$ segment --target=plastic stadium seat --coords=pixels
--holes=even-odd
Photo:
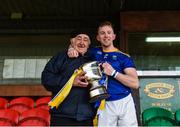
[[[4,99],[6,98],[1,98],[0,96],[0,109],[4,109],[7,108],[8,104],[8,100]]]
[[[180,126],[180,109],[178,109],[175,113],[175,119],[177,123],[178,126]]]
[[[21,113],[34,107],[34,100],[32,98],[26,97],[19,97],[17,98],[16,98],[10,101],[9,106],[8,108],[13,109],[17,111],[21,114]]]
[[[0,126],[16,126],[18,122],[19,118],[19,113],[17,111],[9,109],[3,109],[5,110],[0,110]]]
[[[157,117],[150,119],[147,124],[147,126],[164,126],[162,127],[167,126],[165,127],[170,126],[175,126],[176,124],[174,120],[170,119],[165,117],[166,118],[162,117]]]
[[[20,119],[18,125],[21,126],[50,126],[50,116],[49,111],[44,109],[38,108],[34,108],[30,110],[28,110],[26,111],[21,114]]]
[[[48,110],[51,108],[48,106],[48,104],[51,99],[51,97],[42,97],[36,100],[36,107],[41,108]]]
[[[171,126],[176,125],[174,118],[174,117],[173,113],[165,109],[158,107],[153,107],[148,109],[147,109],[143,111],[142,116],[142,120],[143,120],[142,122],[144,126]]]

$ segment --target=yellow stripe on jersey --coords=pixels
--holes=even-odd
[[[103,52],[119,52],[129,57],[130,57],[130,55],[119,50],[120,49],[114,48],[116,49],[108,50],[103,50]]]

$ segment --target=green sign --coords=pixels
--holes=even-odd
[[[178,109],[180,109],[180,78],[156,78],[158,77],[151,78],[153,77],[149,78],[148,77],[146,78],[141,78],[140,81],[140,103],[141,113],[146,109],[150,108],[151,107],[156,106],[164,108],[169,110],[173,112],[174,112]]]

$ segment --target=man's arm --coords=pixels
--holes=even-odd
[[[139,82],[136,70],[134,69],[136,68],[127,68],[124,70],[125,74],[119,73],[118,72],[115,78],[114,76],[115,79],[119,81],[123,84],[129,87],[134,89],[138,89],[139,87]]]
[[[63,64],[64,56],[65,55],[59,54],[50,59],[48,63],[46,65],[42,73],[41,80],[42,83],[47,90],[53,92],[53,91],[56,92],[66,83],[64,76],[61,70]]]
[[[109,76],[112,76],[117,80],[126,86],[134,89],[138,89],[139,87],[139,82],[137,74],[136,69],[131,67],[127,68],[124,69],[124,72],[125,74],[120,73],[115,70],[110,64],[106,62],[107,63],[103,63],[102,65],[104,73]]]

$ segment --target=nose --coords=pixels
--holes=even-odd
[[[105,33],[105,37],[108,37],[108,33]]]
[[[84,42],[82,38],[80,41],[80,44],[83,44]]]

